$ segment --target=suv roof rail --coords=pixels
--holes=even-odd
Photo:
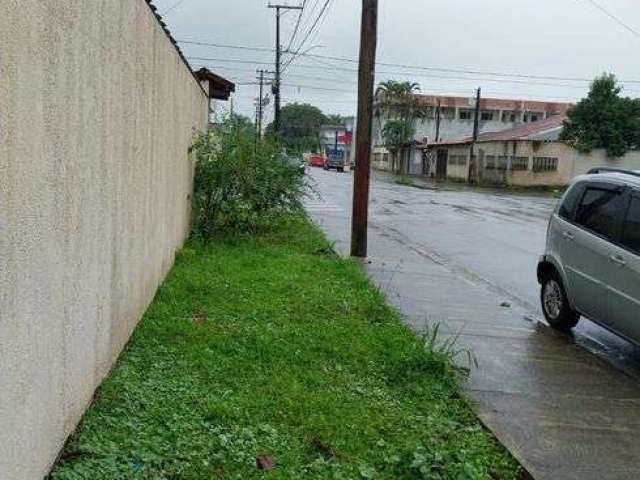
[[[640,177],[640,172],[638,171],[612,167],[596,167],[591,169],[586,173],[588,174],[611,173],[617,173],[629,175],[637,177]]]

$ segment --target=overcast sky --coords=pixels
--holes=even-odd
[[[409,80],[419,83],[423,93],[471,96],[475,87],[482,87],[484,97],[494,97],[574,101],[586,94],[588,82],[567,79],[590,79],[602,72],[612,72],[625,82],[625,92],[631,96],[640,96],[640,2],[635,0],[380,0],[378,62],[408,65],[413,69],[378,65],[377,82],[388,79]],[[181,40],[270,49],[275,46],[275,12],[262,0],[154,0],[176,38]],[[297,101],[315,104],[326,113],[355,114],[356,64],[310,57],[298,57],[283,77],[283,98],[285,103]],[[254,82],[256,68],[273,69],[274,54],[270,51],[255,51],[181,44],[194,69],[204,65],[238,84],[235,99],[236,110],[253,117],[257,86],[246,84]],[[357,59],[359,44],[361,0],[329,0],[328,8],[302,50],[315,47],[308,53]],[[302,41],[327,0],[306,0],[306,5],[293,46],[294,51]],[[282,18],[282,44],[286,49],[296,24],[299,12],[291,11]],[[564,78],[558,80],[458,73],[446,70],[460,70]],[[284,4],[300,5],[304,0],[281,0]],[[426,67],[439,70],[422,70],[414,67]]]

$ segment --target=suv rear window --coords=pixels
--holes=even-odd
[[[621,221],[626,207],[625,196],[619,191],[605,189],[599,188],[587,187],[580,203],[576,217],[576,223],[588,229],[609,239],[616,239],[617,231]]]
[[[621,244],[625,247],[637,253],[640,253],[640,198],[634,196],[631,200],[629,209],[625,221],[621,240]]]

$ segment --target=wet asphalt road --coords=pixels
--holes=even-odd
[[[385,230],[393,236],[399,250],[417,245],[464,279],[483,284],[506,302],[519,306],[533,318],[543,319],[539,304],[539,288],[535,275],[538,258],[544,251],[547,220],[557,201],[549,196],[515,194],[503,191],[480,190],[463,187],[441,187],[420,183],[421,188],[396,184],[391,176],[377,172],[372,182],[371,199],[372,228]],[[640,349],[583,318],[572,336],[575,343],[598,355],[640,381]],[[350,218],[352,175],[310,169],[310,174],[326,208],[332,208],[340,215]]]

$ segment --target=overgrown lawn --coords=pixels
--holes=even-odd
[[[520,473],[518,465],[480,424],[459,392],[457,372],[446,354],[430,349],[401,323],[400,319],[354,263],[335,257],[322,235],[306,219],[294,216],[286,219],[267,234],[221,238],[207,244],[191,243],[180,253],[175,266],[141,322],[111,375],[105,381],[51,476],[51,480],[202,479],[516,479]],[[275,469],[261,470],[256,467],[256,457],[275,462]]]

